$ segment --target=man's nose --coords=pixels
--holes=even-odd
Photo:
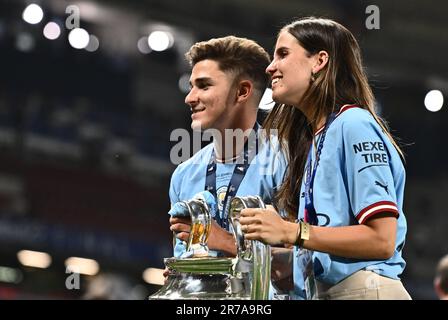
[[[185,98],[185,103],[190,106],[194,106],[198,102],[197,95],[194,89],[191,89],[190,91]]]

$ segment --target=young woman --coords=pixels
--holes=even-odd
[[[247,239],[256,239],[272,245],[286,244],[294,245],[294,278],[295,292],[302,297],[317,299],[411,299],[398,277],[406,266],[401,254],[406,232],[406,220],[402,210],[405,175],[402,153],[383,122],[376,114],[374,108],[374,98],[362,66],[360,49],[354,36],[343,26],[331,20],[305,17],[282,28],[278,36],[273,60],[266,70],[271,76],[273,96],[276,105],[268,117],[264,125],[267,130],[277,129],[280,140],[288,151],[289,163],[288,173],[279,192],[280,204],[290,213],[298,218],[296,223],[282,220],[272,207],[268,209],[244,209],[240,220]]]

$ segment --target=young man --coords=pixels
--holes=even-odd
[[[273,202],[276,188],[281,185],[286,165],[285,159],[275,142],[260,138],[256,150],[247,147],[247,143],[240,136],[228,138],[230,133],[236,130],[245,131],[253,129],[260,134],[259,127],[256,122],[258,106],[269,81],[265,71],[270,61],[269,56],[264,49],[252,40],[230,36],[194,44],[185,55],[192,68],[190,80],[191,89],[185,100],[186,104],[190,106],[192,114],[192,130],[212,131],[213,142],[202,149],[187,161],[178,166],[172,176],[169,194],[172,207],[178,202],[192,199],[199,192],[208,190],[214,195],[218,208],[208,241],[208,246],[212,254],[231,256],[236,256],[235,240],[229,231],[228,212],[230,200],[235,196],[259,195],[268,205]],[[190,219],[176,216],[176,212],[169,211],[173,215],[170,219],[171,229],[177,236],[174,253],[177,258],[185,251],[185,242],[188,238],[191,226]]]

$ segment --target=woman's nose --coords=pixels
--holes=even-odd
[[[275,72],[276,68],[275,65],[275,61],[273,60],[268,66],[265,71],[267,74],[271,75]]]

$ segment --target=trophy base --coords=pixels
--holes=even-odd
[[[223,258],[206,257],[202,258],[189,258],[183,259],[169,258],[165,259],[165,264],[170,271],[166,284],[157,292],[149,297],[150,300],[180,300],[184,299],[203,300],[211,300],[234,299],[242,300],[250,299],[250,290],[249,279],[245,276],[235,277],[233,271],[234,259],[230,258]]]

